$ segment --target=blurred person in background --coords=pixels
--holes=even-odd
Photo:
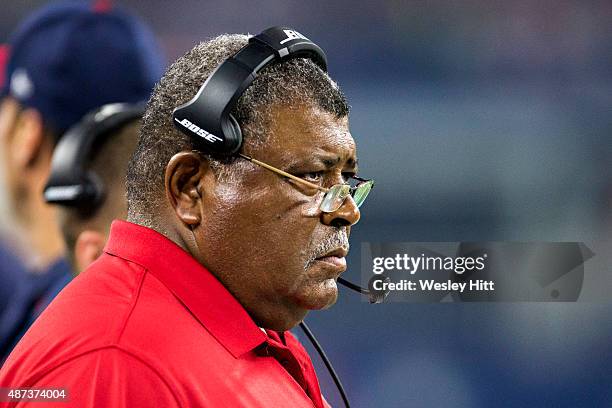
[[[14,224],[12,241],[17,243],[17,253],[25,266],[17,278],[4,307],[0,312],[0,361],[4,358],[33,321],[72,277],[71,268],[65,258],[65,247],[56,220],[58,210],[44,201],[42,191],[48,177],[54,147],[64,132],[90,110],[108,103],[141,101],[146,99],[162,73],[163,61],[151,32],[138,18],[124,11],[112,8],[108,2],[65,2],[46,6],[30,15],[11,36],[6,47],[5,65],[2,69],[4,79],[0,97],[0,143],[11,219]],[[1,264],[0,281],[15,273],[4,269],[8,265]]]
[[[133,104],[117,103],[105,105],[87,114],[84,118],[65,133],[54,152],[51,170],[51,175],[44,192],[47,202],[59,205],[59,224],[67,250],[68,259],[74,272],[78,274],[102,254],[113,219],[125,219],[127,215],[127,207],[125,183],[128,163],[137,144],[140,120],[144,112],[144,104]],[[74,192],[75,185],[79,187],[80,191]]]

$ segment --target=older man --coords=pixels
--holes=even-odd
[[[360,219],[359,206],[372,186],[366,181],[354,189],[347,184],[357,171],[356,147],[348,127],[348,104],[337,86],[326,73],[323,52],[299,34],[289,29],[271,29],[253,39],[240,35],[224,35],[197,46],[171,66],[154,91],[144,116],[139,143],[128,170],[128,222],[115,221],[103,256],[66,288],[26,335],[0,372],[0,387],[66,387],[71,405],[124,406],[325,407],[311,360],[302,346],[287,330],[301,322],[309,310],[328,308],[337,298],[336,278],[344,271],[350,227]],[[206,117],[232,121],[217,128],[201,118],[213,107],[221,107]]]

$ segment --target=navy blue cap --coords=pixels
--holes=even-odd
[[[93,4],[82,2],[69,2],[49,5],[39,10],[26,19],[10,38],[5,72],[0,96],[10,95],[25,106],[37,109],[41,114],[46,125],[59,135],[91,110],[105,104],[118,102],[135,103],[148,99],[155,84],[163,75],[164,63],[152,32],[135,16],[101,1]]]

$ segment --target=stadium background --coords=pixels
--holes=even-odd
[[[471,240],[570,241],[611,239],[612,227],[612,3],[605,1],[397,1],[204,1],[124,0],[117,3],[138,13],[152,26],[170,61],[187,51],[195,42],[225,32],[258,32],[269,25],[286,24],[306,34],[327,51],[331,74],[345,91],[352,106],[351,128],[358,145],[362,177],[373,177],[378,183],[362,212],[362,220],[354,230],[347,276],[358,281],[360,241],[464,241]],[[371,306],[342,288],[337,305],[329,311],[311,313],[307,320],[329,354],[356,407],[612,406],[612,346],[612,305],[608,303],[424,304],[390,304]],[[44,1],[4,1],[0,15],[0,42],[5,40],[18,21]],[[325,394],[333,406],[342,406],[336,391],[316,354],[311,350]]]

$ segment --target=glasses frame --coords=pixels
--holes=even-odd
[[[307,187],[319,190],[327,194],[328,193],[337,186],[342,186],[347,184],[342,183],[331,186],[333,187],[328,188],[320,186],[302,179],[299,177],[289,173],[263,162],[238,152],[238,156],[248,161],[260,166],[277,174],[286,177]],[[360,182],[357,186],[349,188],[349,192],[337,208],[333,210],[327,211],[321,208],[321,211],[328,213],[336,211],[343,205],[347,197],[351,197],[353,200],[352,193],[365,183],[371,183],[371,188],[373,188],[374,183],[372,179],[366,179],[356,176],[352,176],[350,177]],[[322,205],[325,201],[325,196],[321,204]]]

